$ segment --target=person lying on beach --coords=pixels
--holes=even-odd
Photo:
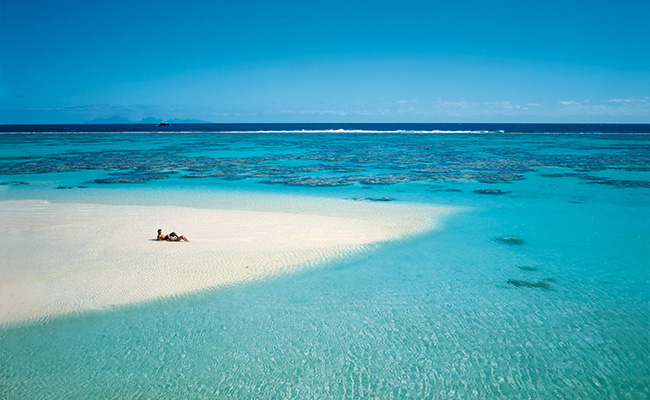
[[[189,240],[183,235],[178,235],[174,232],[173,232],[168,235],[163,235],[162,233],[162,229],[158,229],[157,241],[163,241],[178,242],[183,241],[188,242]]]

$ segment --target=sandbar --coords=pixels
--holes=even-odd
[[[5,233],[0,245],[0,325],[32,320],[41,320],[64,314],[106,309],[118,306],[184,294],[297,270],[371,248],[375,244],[401,238],[437,227],[450,210],[445,207],[421,206],[404,206],[396,204],[360,204],[341,200],[321,214],[314,210],[299,213],[233,209],[217,209],[171,206],[93,204],[89,203],[56,203],[43,200],[0,201],[0,222]],[[174,243],[153,241],[158,228],[188,236],[190,242]]]

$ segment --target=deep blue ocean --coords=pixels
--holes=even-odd
[[[0,126],[0,201],[25,199],[110,204],[141,204],[210,207],[234,194],[260,193],[336,198],[362,202],[388,201],[463,207],[441,229],[389,243],[320,266],[253,282],[104,311],[63,316],[35,322],[0,326],[0,399],[138,398],[321,399],[650,399],[650,125],[618,124],[194,124],[162,126],[135,124],[131,125],[72,125]],[[0,264],[0,274],[12,267]]]
[[[277,132],[314,131],[324,132],[333,131],[374,131],[381,132],[400,131],[411,132],[415,131],[444,132],[450,133],[467,131],[471,132],[534,133],[551,133],[644,134],[650,133],[650,124],[559,124],[483,123],[334,123],[285,123],[261,124],[257,123],[241,124],[216,124],[212,123],[200,124],[176,124],[164,126],[153,124],[91,124],[81,125],[77,124],[69,125],[0,125],[0,133],[68,133],[99,132],[114,133],[139,132],[256,132],[264,131]]]

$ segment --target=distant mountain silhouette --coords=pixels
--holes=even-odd
[[[145,117],[147,118],[143,118],[138,122],[136,123],[151,124],[156,124],[162,122],[163,120],[158,118],[150,117]]]

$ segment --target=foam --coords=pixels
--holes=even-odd
[[[314,200],[309,207],[304,204],[300,213],[259,211],[236,209],[212,209],[170,206],[89,204],[85,203],[55,203],[39,200],[0,201],[0,219],[6,235],[0,243],[0,324],[52,317],[56,315],[96,310],[193,292],[292,271],[366,249],[372,244],[396,239],[439,226],[441,219],[451,212],[451,208],[390,204],[361,204],[357,202],[329,199],[321,214],[315,210],[321,206]],[[189,243],[153,242],[157,228],[163,228],[166,233],[172,230],[189,238]]]

